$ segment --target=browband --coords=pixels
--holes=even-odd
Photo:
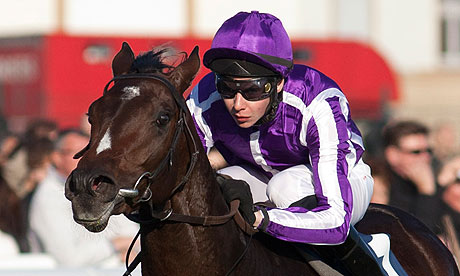
[[[108,82],[104,88],[104,95],[108,90],[108,88],[111,83],[119,80],[134,79],[148,79],[157,80],[163,83],[171,92],[176,102],[183,111],[187,112],[188,110],[184,99],[183,96],[178,93],[176,88],[172,85],[170,81],[163,77],[155,74],[139,73],[135,73],[137,74],[129,74],[116,76],[114,77]]]

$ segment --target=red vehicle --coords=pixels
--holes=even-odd
[[[192,37],[179,39],[138,37],[105,37],[51,35],[47,36],[0,39],[0,111],[7,117],[12,130],[21,131],[30,119],[40,117],[56,120],[60,127],[77,126],[80,118],[87,110],[89,104],[101,95],[103,87],[111,77],[111,62],[113,57],[119,50],[123,41],[127,41],[136,53],[149,50],[160,45],[168,45],[189,54],[195,45],[199,45],[201,57],[211,44],[211,39],[196,39]],[[378,120],[382,115],[382,109],[386,102],[398,100],[398,90],[394,74],[384,60],[372,48],[356,42],[344,41],[292,40],[295,62],[302,63],[320,70],[336,81],[348,97],[354,118],[359,119]],[[193,84],[209,71],[203,66]]]

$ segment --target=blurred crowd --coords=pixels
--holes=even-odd
[[[416,120],[401,120],[387,122],[380,131],[380,139],[381,149],[378,154],[365,156],[371,167],[375,184],[372,202],[394,206],[404,210],[418,218],[444,242],[458,260],[460,256],[458,236],[460,235],[460,158],[458,134],[455,124],[447,123],[440,123],[431,129],[423,123]]]
[[[132,239],[138,231],[138,226],[122,216],[117,216],[110,220],[108,229],[101,234],[91,234],[73,221],[70,202],[64,197],[64,185],[67,177],[77,164],[78,160],[73,159],[73,155],[85,147],[89,140],[89,124],[83,115],[80,125],[75,128],[60,129],[54,121],[39,119],[31,122],[23,133],[9,133],[6,121],[0,118],[0,238],[1,255],[31,252],[42,252],[52,257],[59,266],[115,266],[122,265],[126,252]],[[447,123],[438,124],[433,130],[417,120],[392,120],[380,126],[377,132],[364,134],[365,144],[374,150],[368,152],[364,157],[371,167],[375,183],[372,202],[391,205],[402,209],[417,217],[429,228],[438,235],[459,260],[460,254],[458,237],[460,233],[460,143],[455,125]]]
[[[31,121],[23,133],[10,133],[6,120],[0,117],[0,241],[1,255],[12,255],[24,253],[43,253],[50,257],[57,266],[68,267],[96,266],[106,268],[119,267],[123,266],[127,250],[138,230],[138,225],[128,220],[123,216],[115,216],[110,219],[107,231],[98,234],[91,233],[73,221],[71,203],[64,197],[64,190],[66,178],[76,166],[78,161],[72,157],[88,144],[90,128],[85,114],[79,126],[72,128],[60,129],[55,121],[44,119],[39,119]]]

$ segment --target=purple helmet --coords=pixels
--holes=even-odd
[[[241,67],[241,63],[250,72],[259,72],[255,75],[268,75],[266,71],[280,75],[285,78],[293,67],[293,58],[291,42],[280,20],[271,14],[263,13],[252,11],[251,13],[241,12],[232,17],[224,22],[215,35],[210,49],[204,55],[203,62],[206,67],[218,73],[219,70],[223,65],[218,61],[227,61],[236,60],[243,61],[236,66]],[[228,66],[229,62],[224,62],[224,67]]]

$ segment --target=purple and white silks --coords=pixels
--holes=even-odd
[[[293,70],[285,80],[283,91],[283,97],[274,120],[258,127],[240,128],[232,119],[215,87],[213,73],[206,75],[193,90],[186,101],[193,116],[198,133],[206,150],[216,147],[230,165],[241,165],[250,166],[264,174],[269,178],[278,172],[290,167],[301,164],[311,164],[313,171],[314,187],[318,205],[315,209],[309,210],[299,207],[292,207],[284,209],[268,209],[270,221],[266,232],[280,239],[289,241],[318,244],[339,244],[345,240],[348,233],[353,205],[353,197],[349,179],[350,171],[360,160],[364,150],[361,135],[354,122],[351,120],[348,101],[335,82],[317,70],[303,65],[295,65]]]

